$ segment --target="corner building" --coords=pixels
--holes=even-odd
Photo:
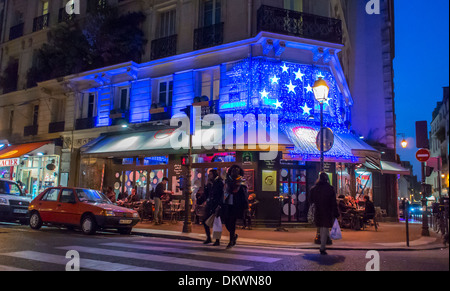
[[[117,194],[136,188],[142,199],[148,198],[150,191],[165,176],[169,177],[169,188],[181,197],[180,177],[186,177],[186,149],[173,149],[169,138],[178,132],[170,123],[171,118],[183,116],[185,107],[192,105],[201,108],[201,119],[214,114],[225,124],[228,115],[245,118],[245,126],[234,123],[234,138],[230,139],[225,130],[213,132],[205,123],[195,134],[212,134],[215,148],[209,149],[199,146],[199,140],[194,138],[192,185],[200,188],[205,185],[209,168],[216,168],[224,176],[228,167],[236,163],[244,169],[250,192],[254,192],[260,202],[256,215],[256,224],[272,226],[282,223],[307,222],[308,194],[318,175],[320,154],[315,143],[320,126],[320,106],[314,97],[312,86],[319,77],[326,80],[330,88],[329,99],[324,106],[324,122],[334,133],[334,146],[325,156],[325,167],[338,194],[370,195],[377,205],[393,218],[397,216],[396,177],[404,170],[393,160],[383,162],[381,152],[365,142],[362,133],[353,122],[357,96],[352,96],[353,80],[348,78],[359,66],[351,49],[352,28],[348,26],[357,7],[349,1],[262,1],[207,0],[203,1],[95,1],[102,5],[119,5],[122,11],[142,11],[147,17],[142,29],[149,41],[141,63],[128,62],[43,82],[34,87],[20,90],[27,62],[25,52],[35,45],[34,39],[45,38],[41,31],[25,33],[12,39],[5,36],[2,45],[3,59],[14,57],[19,60],[17,89],[0,96],[0,109],[5,122],[0,131],[2,139],[12,145],[0,150],[0,160],[12,152],[11,147],[40,142],[54,145],[57,161],[57,184],[87,187],[95,189],[112,186]],[[265,162],[261,157],[270,146],[276,146],[277,158]],[[76,16],[77,21],[89,16],[86,1],[81,1],[81,14]],[[373,175],[392,177],[388,186],[373,181]],[[19,164],[34,156],[31,151],[16,158]],[[48,12],[48,25],[43,31],[59,24]],[[58,1],[49,1],[49,10],[61,11]],[[260,115],[265,115],[265,124],[258,121]],[[4,24],[8,25],[8,14],[4,14]],[[372,107],[384,114],[385,108]],[[45,189],[45,183],[40,183],[39,191]],[[17,112],[31,118],[19,118]],[[279,116],[274,125],[272,115]],[[276,133],[277,143],[270,139]],[[23,49],[10,49],[25,44]],[[391,1],[381,1],[388,7]],[[2,68],[8,66],[2,60]],[[372,72],[359,72],[366,75]]]

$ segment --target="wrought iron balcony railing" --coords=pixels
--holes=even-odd
[[[50,15],[48,12],[47,14],[34,18],[33,27],[33,32],[35,32],[43,29],[49,26],[49,21]]]
[[[23,36],[24,28],[24,23],[22,23],[11,27],[10,29],[9,40],[12,40],[20,37]]]
[[[342,20],[325,17],[289,10],[262,5],[258,11],[257,24],[258,32],[263,31],[295,36],[323,41],[335,43],[342,43]]]
[[[215,46],[218,45],[223,44],[224,32],[224,22],[216,24],[210,26],[199,28],[194,31],[194,50],[197,50]]]
[[[77,119],[76,121],[75,128],[76,130],[80,130],[94,128],[96,124],[96,117],[90,117],[92,118],[87,118]]]
[[[49,124],[49,128],[48,133],[54,133],[63,132],[65,129],[65,122],[63,121],[61,122],[54,122]]]
[[[31,125],[33,126],[28,126],[24,127],[24,137],[30,136],[34,136],[37,135],[38,130],[38,126],[36,125]]]
[[[153,40],[151,44],[151,59],[153,60],[171,56],[176,55],[177,49],[177,35],[173,35],[171,36]]]

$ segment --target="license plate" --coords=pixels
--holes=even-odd
[[[29,211],[27,210],[19,209],[15,209],[14,208],[13,213],[21,214],[25,214]]]
[[[132,222],[132,220],[121,220],[120,219],[119,224],[131,224]]]

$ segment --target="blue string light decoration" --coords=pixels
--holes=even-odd
[[[350,108],[345,104],[343,96],[340,92],[334,77],[329,67],[300,64],[280,61],[263,57],[246,58],[230,65],[226,73],[229,91],[228,98],[221,98],[221,113],[262,114],[279,114],[280,126],[288,123],[299,122],[316,126],[320,121],[320,104],[315,100],[312,87],[315,81],[320,77],[327,81],[330,88],[329,98],[324,105],[324,125],[338,132],[349,132],[346,121],[349,114]]]
[[[293,130],[293,125],[300,125],[309,126],[316,129],[320,124],[320,103],[314,98],[313,88],[314,82],[320,78],[326,81],[330,88],[328,99],[324,105],[324,126],[332,129],[334,133],[349,133],[350,106],[348,106],[329,67],[288,62],[262,57],[249,58],[227,65],[222,77],[226,79],[228,94],[222,95],[221,100],[220,112],[224,114],[252,114],[256,115],[261,114],[277,114],[279,122],[275,125],[271,124],[270,128],[278,127],[289,135],[289,131]],[[304,160],[317,159],[320,155],[315,148],[298,148],[292,151],[292,155],[299,155]],[[355,158],[347,148],[340,148],[326,155],[341,160],[354,162]]]

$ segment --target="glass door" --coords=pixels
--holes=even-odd
[[[306,222],[308,210],[307,195],[306,170],[299,168],[282,168],[280,175],[280,195],[284,196],[282,204],[282,209],[281,220],[285,222]]]

